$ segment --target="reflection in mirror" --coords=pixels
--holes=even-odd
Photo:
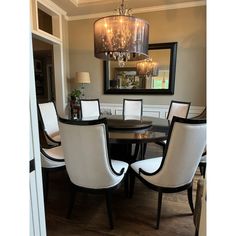
[[[144,61],[128,61],[125,67],[119,67],[117,61],[104,61],[104,93],[107,94],[174,94],[175,71],[176,63],[177,46],[177,42],[172,43],[168,43],[150,44],[148,52],[149,58]]]

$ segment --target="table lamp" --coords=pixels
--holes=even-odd
[[[85,98],[84,90],[85,88],[85,84],[89,84],[90,82],[90,76],[88,72],[76,72],[75,80],[76,82],[81,84],[82,96],[82,98]]]

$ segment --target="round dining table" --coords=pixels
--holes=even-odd
[[[170,123],[168,119],[166,119],[155,117],[148,117],[144,116],[140,119],[132,117],[132,119],[126,119],[121,115],[102,115],[98,117],[88,117],[79,120],[93,120],[97,119],[106,118],[109,134],[109,142],[110,146],[109,150],[112,158],[118,158],[123,157],[123,161],[124,160],[130,163],[134,162],[139,156],[142,160],[145,155],[147,143],[153,143],[164,140],[167,138],[168,131],[170,126]],[[135,150],[133,150],[133,145],[131,144],[135,144]]]
[[[106,117],[108,127],[110,148],[111,152],[111,156],[116,157],[123,156],[125,161],[131,163],[139,158],[144,159],[147,143],[154,143],[166,139],[168,132],[170,124],[169,120],[160,118],[152,117],[142,117],[142,119],[126,119],[121,115],[109,115],[100,117],[102,118]],[[132,144],[136,145],[134,151]]]

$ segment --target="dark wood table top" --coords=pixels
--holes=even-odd
[[[133,130],[138,129],[136,130],[143,129],[150,129],[154,131],[167,132],[168,132],[170,124],[170,123],[167,119],[152,117],[147,117],[143,116],[141,120],[124,120],[122,115],[110,115],[106,116],[100,116],[102,117],[106,117],[107,119],[108,126],[109,130]]]
[[[109,143],[142,143],[155,142],[160,141],[165,139],[169,130],[170,122],[166,119],[151,117],[147,117],[143,116],[141,120],[136,119],[129,120],[125,120],[122,115],[105,115],[98,117],[89,117],[82,120],[93,120],[106,117],[107,121],[109,133]]]
[[[163,140],[166,138],[166,133],[149,130],[142,130],[138,131],[136,130],[135,132],[131,131],[120,132],[118,131],[109,131],[109,142],[112,143],[126,143],[124,144],[133,143],[137,143],[139,144],[144,143],[155,142]]]

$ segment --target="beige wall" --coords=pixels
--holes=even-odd
[[[121,103],[123,97],[135,98],[139,97],[144,99],[144,104],[153,105],[168,105],[171,99],[191,101],[192,105],[199,106],[206,106],[206,7],[197,7],[147,13],[134,15],[147,20],[150,24],[149,43],[173,42],[178,41],[175,87],[175,95],[103,95],[103,66],[102,61],[94,57],[93,32],[93,24],[95,19],[72,21],[68,22],[70,70],[70,77],[73,78],[76,71],[86,71],[90,72],[91,82],[86,88],[86,92],[89,97],[98,97],[101,102],[117,103]],[[72,87],[77,86],[72,83]]]

